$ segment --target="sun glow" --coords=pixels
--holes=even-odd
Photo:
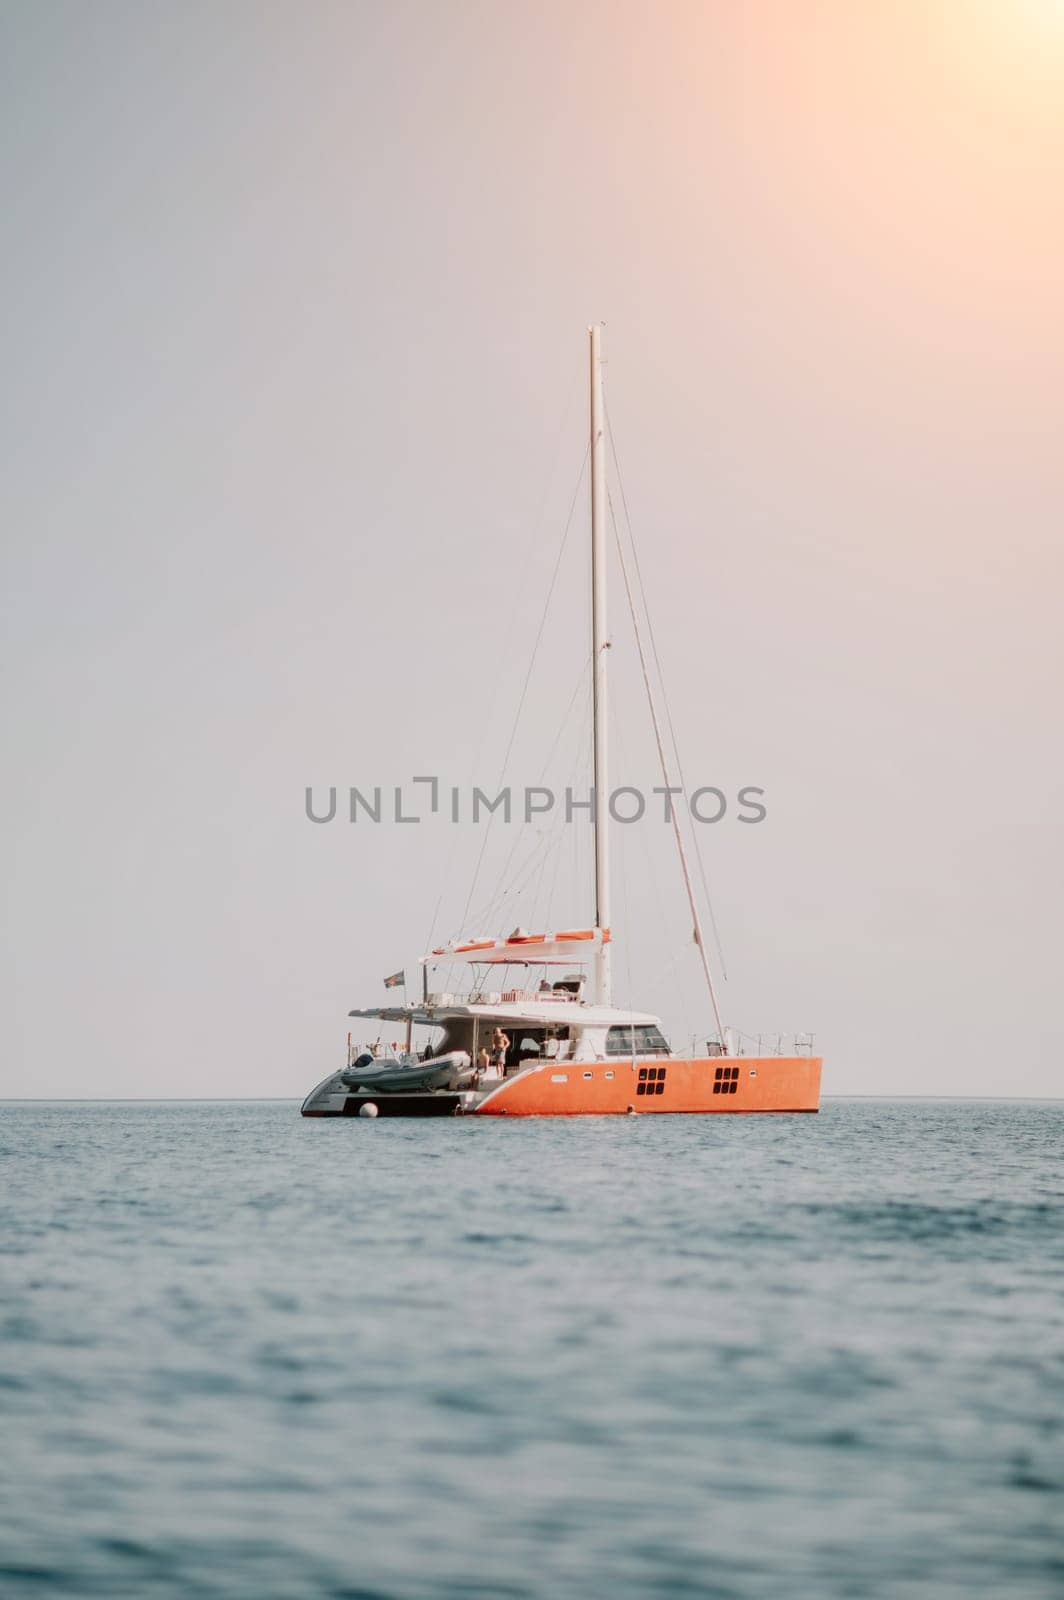
[[[962,95],[973,91],[1000,110],[1011,106],[1019,122],[1058,128],[1064,103],[1064,0],[965,0],[938,13],[939,43],[947,51],[948,61],[943,63]]]
[[[977,27],[988,32],[1034,42],[1064,39],[1064,0],[977,0],[976,5],[967,4],[958,8],[958,16],[963,20],[975,22]]]

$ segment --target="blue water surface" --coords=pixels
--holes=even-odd
[[[302,1121],[292,1103],[0,1105],[0,1592],[7,1600],[56,1595],[172,1600],[640,1600],[661,1596],[755,1600],[1023,1600],[1064,1594],[1064,1106],[1060,1103],[826,1101],[820,1117],[675,1116],[562,1120]]]

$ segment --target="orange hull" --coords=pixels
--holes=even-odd
[[[819,1109],[821,1058],[801,1057],[667,1059],[545,1063],[539,1069],[503,1083],[476,1108],[476,1115],[542,1116],[647,1113],[754,1113],[815,1112]]]

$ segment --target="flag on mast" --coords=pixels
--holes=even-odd
[[[401,970],[391,975],[385,977],[383,981],[386,988],[401,986],[405,988],[405,971]]]

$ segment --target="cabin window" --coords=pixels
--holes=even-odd
[[[663,1066],[657,1067],[640,1067],[636,1089],[637,1095],[660,1095],[664,1093],[667,1068]]]
[[[568,1083],[568,1074],[552,1074],[550,1081],[555,1084]]]
[[[715,1070],[713,1089],[713,1094],[735,1094],[738,1088],[739,1068],[736,1064],[735,1066],[718,1066]]]
[[[629,1026],[614,1026],[607,1031],[606,1054],[610,1056],[641,1056],[657,1054],[670,1054],[670,1048],[659,1027],[655,1025],[637,1025],[633,1028]]]
[[[604,1074],[605,1079],[609,1080],[613,1080],[615,1077],[615,1072],[612,1070],[607,1070]]]

